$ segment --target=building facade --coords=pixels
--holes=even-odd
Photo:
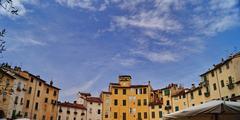
[[[60,89],[54,86],[53,87],[53,82],[48,83],[44,80],[43,80],[38,76],[32,74],[26,71],[22,71],[20,67],[15,67],[13,68],[7,64],[2,64],[2,69],[14,77],[13,86],[14,90],[16,87],[16,92],[10,96],[14,100],[14,104],[9,108],[11,112],[12,116],[8,117],[9,118],[16,118],[13,116],[15,116],[19,118],[25,117],[23,118],[29,118],[35,120],[56,120],[57,118],[57,104]]]
[[[85,107],[87,111],[86,112],[86,119],[89,120],[102,120],[102,100],[98,97],[92,97],[90,93],[85,93],[79,92],[77,102],[76,100],[77,104],[81,104]]]
[[[68,102],[64,102],[62,103],[58,103],[58,116],[57,120],[87,120],[87,115],[86,113],[87,109],[81,104],[77,104],[76,102],[72,103]]]
[[[150,84],[144,85],[132,85],[131,82],[131,76],[125,75],[121,76],[119,76],[119,82],[117,83],[110,83],[108,92],[102,92],[101,97],[103,101],[103,120],[127,120],[142,119],[140,120],[148,119],[150,118],[148,105],[150,98],[150,94],[149,94],[152,88],[151,88]]]

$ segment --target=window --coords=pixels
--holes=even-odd
[[[40,90],[38,90],[37,95],[37,97],[40,97]]]
[[[138,99],[138,106],[141,106],[141,99]]]
[[[114,105],[117,106],[118,104],[118,100],[116,98],[114,101]]]
[[[219,73],[222,73],[222,69],[223,68],[219,67]]]
[[[49,102],[48,101],[48,98],[45,98],[45,103]]]
[[[126,113],[123,113],[123,119],[121,120],[127,120],[126,117]]]
[[[18,96],[16,96],[15,99],[14,104],[18,104]]]
[[[105,118],[108,118],[108,115],[106,113]]]
[[[37,114],[34,114],[33,118],[36,119],[37,119]]]
[[[152,118],[155,118],[155,112],[152,112]]]
[[[126,95],[126,89],[123,89],[123,95]]]
[[[32,76],[31,78],[31,82],[33,82],[34,78]]]
[[[26,108],[29,108],[30,100],[27,100],[26,104]]]
[[[187,95],[183,94],[183,98],[186,98],[186,96]]]
[[[57,91],[54,91],[54,94],[52,95],[57,96]]]
[[[216,84],[215,82],[213,85],[213,89],[216,90],[217,89]]]
[[[225,80],[221,80],[221,87],[224,87],[225,86],[224,81]]]
[[[226,68],[229,69],[229,62],[226,63]]]
[[[159,118],[162,118],[163,114],[162,116],[162,111],[159,111]]]
[[[147,99],[144,99],[144,106],[148,105],[147,104]]]
[[[233,83],[232,77],[230,76],[228,77],[229,81],[229,85],[231,83]]]
[[[144,119],[147,119],[147,112],[144,112]]]
[[[145,87],[143,90],[143,94],[147,94],[147,89]]]
[[[138,89],[136,89],[136,94],[138,94]]]
[[[179,111],[179,107],[177,105],[175,108],[175,112]]]
[[[28,93],[31,94],[32,88],[33,87],[29,87],[29,89]]]
[[[195,106],[195,104],[192,104],[192,106]]]
[[[162,105],[159,105],[159,109],[163,108],[162,107]]]
[[[151,109],[154,109],[154,105],[153,106],[152,104]]]
[[[25,119],[26,118],[28,117],[28,113],[26,111],[24,114]]]
[[[211,72],[212,77],[214,77],[214,71]]]
[[[49,88],[47,88],[46,91],[47,95],[49,92]]]
[[[192,91],[190,94],[191,95],[191,99],[194,99],[194,95]]]
[[[39,86],[43,85],[42,84],[42,82],[39,82]]]
[[[142,89],[139,89],[139,93],[142,94]]]
[[[198,91],[198,95],[201,96],[202,94],[202,92],[200,88]]]
[[[98,110],[98,114],[101,114],[101,110],[99,108]]]
[[[114,119],[117,119],[117,115],[118,116],[117,112],[114,112]]]
[[[21,98],[20,103],[22,106],[23,104],[23,98]]]
[[[45,120],[46,116],[45,118],[45,115],[43,115],[42,120]]]
[[[142,116],[141,118],[141,112],[138,112],[138,119],[140,119],[141,120]]]
[[[61,116],[59,114],[58,119],[59,120],[61,120]]]
[[[118,94],[118,89],[114,89],[114,94]]]
[[[35,110],[38,110],[38,103],[35,103]]]
[[[123,106],[126,106],[126,100],[123,100],[122,103]]]
[[[166,102],[166,105],[170,105],[170,103],[168,99]]]

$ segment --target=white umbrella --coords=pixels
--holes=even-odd
[[[164,116],[164,120],[240,120],[240,104],[239,102],[221,101],[211,101],[194,107],[191,107],[187,109],[177,112],[169,114]]]

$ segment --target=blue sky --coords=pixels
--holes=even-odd
[[[131,1],[125,0],[23,0],[13,1],[20,11],[18,16],[14,16],[0,9],[0,28],[7,28],[7,34],[5,38],[7,42],[7,51],[2,54],[1,61],[20,66],[29,71],[40,76],[47,81],[53,80],[55,85],[61,87],[61,100],[73,100],[78,91],[91,92],[97,96],[101,90],[107,90],[109,82],[117,82],[118,75],[127,74],[132,75],[134,84],[146,84],[150,80],[154,88],[160,88],[170,83],[175,83],[189,86],[193,83],[198,83],[199,79],[199,75],[215,64],[219,62],[221,58],[227,57],[230,53],[235,52],[240,50],[240,29],[239,25],[240,15],[239,9],[240,5],[239,0],[204,0],[200,1],[192,0],[133,0]]]

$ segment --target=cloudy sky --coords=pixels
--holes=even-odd
[[[189,86],[193,83],[198,83],[199,79],[199,75],[215,64],[219,62],[222,57],[226,58],[229,54],[240,50],[240,10],[240,5],[239,0],[136,0],[33,0],[14,0],[14,4],[20,10],[18,16],[12,15],[0,8],[0,28],[7,28],[7,33],[5,39],[7,42],[7,51],[1,55],[1,62],[8,62],[13,65],[17,65],[28,71],[40,76],[47,81],[53,80],[55,85],[61,87],[61,100],[73,100],[78,91],[91,92],[97,96],[101,90],[106,90],[108,86],[109,82],[117,82],[118,75],[127,74],[132,75],[134,84],[146,84],[150,80],[153,87],[158,88],[165,86],[169,83],[175,83]]]

